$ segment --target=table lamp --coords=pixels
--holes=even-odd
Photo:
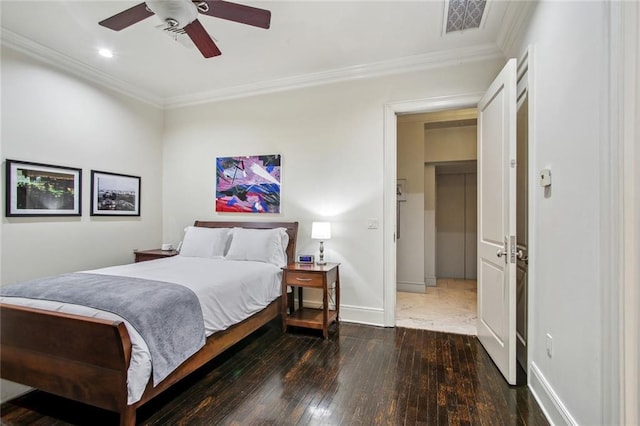
[[[327,263],[324,259],[324,251],[323,240],[327,240],[331,238],[331,224],[328,222],[312,222],[312,239],[316,239],[320,240],[319,257],[316,263],[319,265],[323,265]]]

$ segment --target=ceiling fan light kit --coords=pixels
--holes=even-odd
[[[197,18],[199,13],[206,15],[266,29],[270,27],[271,11],[220,0],[146,0],[145,4],[141,3],[111,17],[99,22],[100,25],[113,30],[118,31],[145,19],[150,16],[157,15],[163,23],[164,30],[183,30],[193,42],[205,58],[222,55],[220,50]]]
[[[166,0],[147,0],[146,3],[147,7],[164,22],[171,27],[183,28],[197,19],[198,13],[198,9],[194,3],[189,0],[168,1]]]

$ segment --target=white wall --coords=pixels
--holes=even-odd
[[[398,212],[399,232],[396,251],[397,290],[404,291],[425,293],[424,256],[425,245],[424,218],[425,193],[424,182],[425,169],[423,161],[425,147],[424,140],[424,124],[422,120],[398,120],[397,127],[397,175],[399,179],[406,179],[405,193],[406,201],[400,202]]]
[[[164,228],[165,240],[176,243],[181,237],[182,228],[196,219],[227,218],[253,220],[257,217],[214,213],[215,157],[222,156],[282,153],[282,214],[258,219],[298,220],[301,224],[298,245],[298,252],[316,251],[317,243],[310,241],[310,225],[313,220],[326,219],[333,223],[332,239],[325,244],[328,260],[341,262],[341,316],[347,320],[383,325],[382,215],[383,203],[383,113],[385,103],[446,95],[476,93],[484,90],[502,65],[502,60],[483,63],[307,88],[238,100],[234,100],[167,111],[164,156]],[[374,230],[367,229],[368,218],[379,219],[380,227]]]
[[[2,199],[1,285],[7,285],[22,280],[60,273],[133,262],[132,248],[158,248],[162,237],[161,196],[162,157],[161,140],[163,124],[162,111],[95,86],[9,49],[3,47],[1,67],[2,148],[3,178],[5,158],[81,168],[83,173],[82,190],[82,217],[4,218],[4,195]],[[141,176],[141,216],[134,218],[90,217],[90,169]],[[13,387],[2,381],[2,401],[23,389]]]
[[[530,382],[550,416],[557,423],[574,422],[578,424],[609,424],[603,417],[602,374],[603,332],[603,321],[600,299],[609,283],[601,281],[600,230],[602,225],[600,184],[602,176],[601,149],[606,143],[606,119],[608,112],[602,103],[606,98],[606,70],[608,53],[605,46],[606,8],[602,2],[540,2],[534,11],[530,27],[513,56],[520,56],[530,43],[536,50],[531,60],[534,76],[531,98],[533,137],[531,155],[534,160],[530,176],[535,177],[539,169],[550,168],[552,172],[552,187],[548,196],[532,179],[532,236],[534,244],[530,257],[529,270],[535,281],[531,281],[530,340]],[[552,358],[546,354],[546,334],[551,335],[553,343]]]
[[[424,251],[424,268],[425,284],[428,286],[436,286],[437,282],[436,271],[436,206],[436,167],[432,164],[425,164],[425,176],[424,187],[425,193],[424,216],[424,238],[425,242]]]
[[[425,144],[424,157],[425,161],[430,163],[437,162],[460,161],[475,161],[477,158],[477,126],[473,125],[459,126],[433,128],[427,128],[425,131]]]

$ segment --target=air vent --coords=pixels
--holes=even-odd
[[[446,33],[458,31],[463,31],[468,29],[479,28],[482,21],[483,16],[487,0],[449,0],[448,4],[446,20]]]

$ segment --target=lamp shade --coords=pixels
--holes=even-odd
[[[331,226],[330,222],[313,222],[312,225],[312,236],[311,234],[312,239],[326,240],[331,238]]]

